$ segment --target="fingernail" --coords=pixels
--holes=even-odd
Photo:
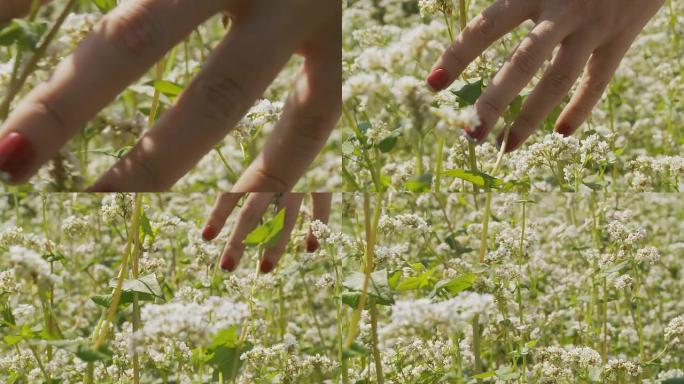
[[[569,136],[573,133],[572,128],[569,124],[565,123],[563,123],[557,128],[557,130],[555,131],[564,136]]]
[[[264,258],[261,263],[260,268],[261,273],[266,274],[272,271],[274,266],[272,262],[269,260],[265,258]]]
[[[224,271],[229,272],[233,272],[235,268],[235,264],[234,260],[230,257],[224,257],[221,263],[221,269]]]
[[[509,132],[508,138],[504,152],[507,153],[511,152],[516,149],[519,143],[519,141],[517,137],[513,132]],[[497,144],[497,148],[500,149],[503,143],[504,135],[506,133],[501,133],[497,138],[496,142]]]
[[[437,68],[431,72],[427,79],[427,82],[430,88],[434,91],[440,91],[445,88],[448,82],[448,75],[447,71],[441,68]]]
[[[484,125],[480,124],[474,127],[466,127],[464,130],[466,134],[468,139],[475,142],[481,142],[484,131],[483,126]]]
[[[312,253],[319,249],[320,245],[319,243],[313,234],[309,233],[306,244],[306,249],[308,253]]]
[[[20,178],[36,154],[31,143],[21,134],[13,131],[0,140],[0,170],[8,175],[9,181],[14,181]]]
[[[202,232],[202,236],[205,241],[209,241],[213,240],[216,236],[216,230],[209,224],[207,224],[204,228]]]

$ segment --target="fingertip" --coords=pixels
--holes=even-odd
[[[260,271],[262,274],[266,274],[271,272],[274,268],[274,263],[270,260],[268,258],[264,257],[261,262],[260,267]]]
[[[210,241],[216,238],[217,232],[215,228],[210,224],[206,224],[202,232],[202,238],[206,241]]]
[[[236,264],[234,260],[231,256],[226,255],[222,258],[220,266],[221,268],[224,272],[232,272],[236,269]]]
[[[448,85],[449,79],[449,74],[445,69],[441,68],[435,68],[429,75],[426,81],[430,89],[434,92],[438,92],[444,89]]]
[[[557,126],[557,127],[555,131],[560,134],[567,137],[573,134],[574,130],[570,124],[566,123],[562,123]]]
[[[468,126],[464,128],[464,133],[466,134],[466,138],[470,141],[474,143],[479,143],[483,140],[486,135],[486,130],[483,123],[478,124],[480,125],[474,126]]]
[[[34,145],[28,140],[24,134],[17,132],[11,132],[0,139],[0,170],[5,176],[8,182],[12,184],[17,184],[25,181],[29,178],[27,174],[36,155]]]

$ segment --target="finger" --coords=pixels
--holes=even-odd
[[[285,208],[285,217],[283,226],[278,239],[274,246],[266,249],[262,258],[260,266],[260,271],[263,273],[268,273],[272,271],[284,253],[297,220],[303,198],[303,193],[286,193],[284,197],[283,207]]]
[[[483,140],[496,124],[497,121],[506,108],[522,90],[552,53],[554,49],[567,35],[564,27],[552,21],[542,21],[526,36],[514,52],[490,82],[485,91],[475,103],[475,107],[481,122],[478,127],[466,127],[466,133],[473,139],[477,141]]]
[[[302,40],[308,26],[292,25],[291,19],[270,11],[249,19],[237,21],[229,35],[219,44],[200,73],[180,97],[175,105],[150,130],[146,132],[134,148],[99,180],[96,185],[115,190],[152,191],[165,191],[188,171],[228,133],[261,95],[285,65]],[[272,43],[274,36],[280,37],[277,44]]]
[[[588,60],[594,47],[584,36],[573,36],[563,42],[553,62],[537,85],[532,93],[526,100],[516,120],[510,129],[505,151],[509,152],[519,147],[544,120],[562,101],[580,75]],[[504,132],[501,132],[497,140],[498,146],[502,144]]]
[[[132,82],[140,77],[171,48],[185,37],[199,24],[226,6],[227,0],[209,0],[205,1],[181,0],[170,2],[166,0],[140,0],[125,2],[104,17],[91,34],[80,44],[72,55],[61,62],[49,80],[36,88],[21,102],[0,131],[0,139],[12,132],[20,134],[29,145],[33,156],[7,172],[11,174],[13,183],[25,182],[44,163],[54,156],[57,152],[85,123],[110,102]]]
[[[244,194],[236,193],[220,193],[215,202],[209,217],[203,229],[202,234],[203,239],[207,241],[213,240],[221,230],[225,224],[227,219],[230,215]]]
[[[35,0],[4,0],[0,8],[0,23],[7,22],[13,18],[22,16],[29,12]],[[41,0],[36,4],[44,4],[50,0]]]
[[[587,118],[602,96],[630,45],[629,43],[619,42],[602,47],[593,52],[588,62],[586,71],[578,89],[564,109],[557,120],[555,130],[559,133],[565,136],[571,135]]]
[[[240,211],[235,227],[231,233],[223,253],[220,265],[223,270],[228,271],[234,271],[238,264],[245,249],[243,242],[247,235],[259,225],[261,219],[272,200],[274,195],[273,193],[251,193],[248,197]]]
[[[312,193],[312,202],[313,208],[312,221],[320,221],[326,224],[328,223],[331,209],[332,195],[331,193]],[[307,252],[312,253],[316,251],[320,246],[318,241],[310,229],[309,230],[306,244]]]
[[[531,17],[534,8],[531,1],[522,1],[499,0],[473,19],[445,51],[435,64],[427,80],[427,84],[432,90],[437,91],[444,89],[458,77],[472,61],[482,54],[485,49],[526,20]]]
[[[288,97],[281,118],[274,128],[273,132],[266,142],[262,151],[243,174],[232,189],[236,192],[255,191],[274,191],[289,192],[325,144],[341,113],[341,40],[339,24],[331,23],[333,30],[318,36],[332,36],[321,40],[307,50],[313,52],[306,56],[304,66],[297,78],[293,90]]]

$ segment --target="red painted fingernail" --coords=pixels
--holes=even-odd
[[[448,75],[447,71],[441,68],[437,68],[431,72],[427,79],[428,84],[433,91],[440,91],[445,88],[448,82]]]
[[[464,130],[467,136],[474,141],[477,142],[481,141],[483,138],[484,132],[483,125],[481,124],[474,127],[466,127]]]
[[[266,274],[272,271],[274,266],[272,262],[271,261],[267,259],[263,259],[261,263],[260,268],[261,273]]]
[[[512,132],[509,132],[508,140],[506,144],[506,147],[504,151],[506,153],[511,152],[516,149],[519,144],[519,140],[516,135]],[[497,144],[497,148],[501,148],[502,142],[503,144],[504,133],[501,133],[497,138],[496,142]]]
[[[35,152],[31,143],[21,134],[13,131],[0,140],[0,171],[9,174],[12,182],[19,179],[27,168],[31,161],[35,156]]]
[[[202,232],[202,236],[204,240],[209,241],[213,240],[216,236],[216,230],[209,224],[207,224],[204,228]]]
[[[556,131],[560,134],[564,136],[570,136],[573,132],[572,128],[569,124],[565,123],[562,123],[557,129]]]
[[[320,245],[314,235],[310,233],[307,238],[306,247],[306,249],[308,253],[312,253],[319,249]]]
[[[235,267],[235,263],[233,259],[229,257],[224,257],[224,258],[221,263],[221,269],[224,271],[230,272],[234,271]]]

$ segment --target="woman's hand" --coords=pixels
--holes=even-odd
[[[233,20],[231,30],[204,64],[202,70],[175,103],[155,125],[144,133],[135,147],[98,180],[90,191],[165,191],[187,172],[228,133],[268,87],[293,54],[304,55],[305,61],[287,101],[283,114],[260,154],[235,184],[233,191],[289,191],[321,149],[340,115],[341,63],[341,3],[336,0],[138,0],[125,2],[106,15],[70,57],[62,61],[49,80],[32,91],[16,108],[0,130],[0,169],[13,184],[25,182],[92,118],[130,84],[135,81],[205,20],[218,13],[227,12]],[[6,19],[14,14],[27,11],[32,0],[13,0],[3,3],[0,18]]]
[[[258,226],[262,217],[275,198],[277,198],[277,209],[285,209],[284,225],[277,241],[274,246],[266,249],[260,262],[260,269],[262,273],[268,273],[272,271],[284,252],[288,243],[298,215],[304,195],[303,193],[286,193],[282,194],[268,193],[250,193],[241,209],[235,226],[230,235],[221,258],[220,265],[223,270],[232,272],[237,268],[245,248],[243,241],[249,233]],[[203,238],[208,241],[213,240],[224,226],[228,217],[237,205],[244,194],[238,193],[223,193],[218,196],[202,233]],[[328,193],[312,193],[312,221],[317,220],[327,224],[330,214],[332,194]],[[313,234],[309,231],[306,242],[306,248],[308,252],[313,252],[320,246]]]
[[[497,0],[494,4],[472,20],[437,62],[427,80],[429,86],[436,91],[444,89],[456,79],[465,68],[489,46],[526,20],[531,19],[537,24],[515,50],[511,56],[490,82],[488,87],[474,105],[482,123],[478,126],[466,128],[466,133],[475,141],[482,141],[496,124],[500,116],[551,55],[556,47],[560,47],[550,66],[534,90],[527,98],[516,120],[512,126],[505,150],[512,151],[525,141],[563,99],[586,67],[580,86],[557,120],[555,130],[564,135],[571,135],[588,116],[601,97],[623,57],[638,34],[659,9],[665,0]],[[501,131],[496,142],[501,145],[504,136]]]

